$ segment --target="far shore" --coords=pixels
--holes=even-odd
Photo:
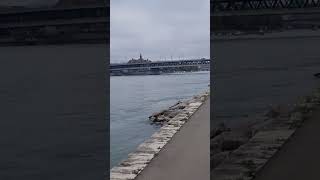
[[[286,38],[284,39],[293,38],[311,38],[320,37],[320,30],[318,29],[313,30],[311,29],[301,29],[299,30],[296,29],[292,30],[286,30],[269,32],[245,33],[233,33],[217,35],[213,34],[211,36],[211,40],[216,41],[222,41],[241,40],[245,40],[264,39],[277,39]]]

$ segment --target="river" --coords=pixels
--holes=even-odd
[[[155,125],[151,125],[147,117],[152,114],[168,107],[180,100],[187,99],[208,89],[208,85],[210,81],[209,71],[204,71],[202,72],[169,74],[142,76],[112,76],[110,84],[110,127],[111,139],[110,143],[111,159],[111,167],[117,164],[122,160],[126,158],[129,153],[135,150],[138,145],[150,137],[159,127]]]
[[[107,58],[106,45],[91,45],[67,45],[0,47],[1,60],[0,73],[0,107],[1,111],[0,132],[0,179],[6,180],[13,179],[30,179],[34,180],[53,179],[65,180],[76,179],[80,180],[97,179],[103,179],[108,167],[107,156],[107,122],[105,118],[106,100],[105,83],[105,62]]]
[[[260,39],[211,42],[211,53],[212,57],[215,61],[214,66],[216,67],[212,71],[212,77],[214,80],[214,96],[212,100],[214,107],[212,113],[213,117],[211,123],[212,127],[221,122],[229,123],[231,125],[246,119],[255,117],[264,114],[270,106],[294,104],[299,98],[312,92],[313,89],[317,87],[319,83],[319,79],[315,78],[312,74],[320,72],[320,58],[319,43],[320,37],[309,37],[291,38],[287,38]]]

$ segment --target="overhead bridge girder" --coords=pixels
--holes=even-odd
[[[319,8],[320,6],[320,0],[211,0],[211,10],[214,14],[216,12],[231,11],[248,10],[267,9],[289,9],[310,8]]]

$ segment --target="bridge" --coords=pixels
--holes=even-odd
[[[130,64],[126,63],[118,64],[111,64],[110,67],[110,74],[113,75],[137,75],[156,74],[173,72],[182,71],[190,71],[209,70],[210,68],[210,59],[206,59],[202,59],[180,60],[165,61],[161,61],[145,63],[138,63]]]
[[[214,16],[231,15],[231,12],[239,14],[239,15],[244,14],[302,14],[300,13],[306,14],[319,13],[320,4],[320,0],[211,0],[211,10]]]
[[[227,30],[243,30],[247,31],[252,29],[257,30],[262,29],[283,29],[293,25],[296,28],[310,28],[319,27],[319,23],[317,23],[320,18],[320,0],[211,0],[211,28],[212,32]],[[306,22],[308,23],[303,23],[302,21]]]
[[[62,7],[44,8],[9,10],[0,12],[0,43],[51,43],[55,43],[92,42],[98,42],[103,43],[107,42],[109,33],[109,14],[110,12],[109,7],[102,5],[94,5],[96,6]]]

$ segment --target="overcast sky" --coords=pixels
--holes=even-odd
[[[198,58],[205,57],[209,58],[210,34],[210,10],[209,0],[111,0],[111,62],[125,62],[132,58],[138,58],[140,51],[144,57],[153,60],[165,59],[170,60],[172,55],[173,59],[183,58]]]

